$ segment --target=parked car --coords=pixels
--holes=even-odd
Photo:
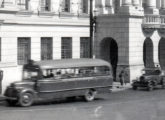
[[[7,101],[10,105],[31,106],[33,103],[38,101],[39,100],[47,100],[47,101],[56,99],[57,98],[62,98],[81,97],[85,99],[87,101],[93,101],[97,93],[108,92],[110,92],[110,88],[112,88],[113,79],[112,74],[112,70],[111,65],[107,62],[103,60],[97,59],[65,59],[61,60],[50,60],[34,62],[31,61],[23,67],[23,75],[22,81],[11,83],[11,85],[7,87],[5,94]]]
[[[157,87],[160,87],[165,88],[165,77],[164,70],[163,72],[160,68],[154,67],[156,68],[146,68],[142,70],[142,74],[139,78],[138,80],[133,81],[132,86],[133,89],[136,90],[139,88],[147,88],[148,91],[150,91]]]

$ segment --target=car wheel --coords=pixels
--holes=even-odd
[[[165,89],[165,84],[162,84],[162,89]]]
[[[10,100],[8,99],[6,100],[9,106],[14,106],[19,102],[16,100]]]
[[[89,102],[94,100],[95,96],[97,93],[95,90],[89,89],[91,90],[87,90],[84,96],[85,101]]]
[[[34,100],[32,93],[24,92],[26,93],[22,93],[20,96],[19,101],[19,105],[23,107],[31,106],[33,103],[33,98]]]
[[[148,92],[149,91],[152,91],[153,90],[153,86],[151,85],[147,87]]]
[[[138,87],[137,86],[133,86],[133,90],[137,90]]]

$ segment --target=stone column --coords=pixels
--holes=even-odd
[[[156,0],[146,0],[146,8],[144,10],[145,14],[159,14],[159,11],[156,7]]]
[[[132,0],[132,4],[135,6],[140,6],[140,4],[139,0]]]
[[[113,0],[105,0],[105,12],[103,13],[108,14],[113,14],[114,13],[113,4]]]
[[[122,4],[120,8],[119,9],[119,13],[124,14],[136,15],[138,16],[141,15],[139,16],[143,15],[144,12],[140,9],[140,0],[122,0]]]
[[[132,4],[132,0],[122,0],[122,6],[131,6]]]
[[[96,10],[98,13],[99,14],[103,14],[103,4],[102,0],[95,0],[95,6]]]
[[[161,0],[161,9],[165,9],[165,0]]]
[[[149,8],[156,8],[156,0],[146,0],[146,7]]]
[[[161,6],[160,13],[161,15],[165,15],[165,0],[161,0]]]

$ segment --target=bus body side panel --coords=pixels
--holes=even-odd
[[[43,81],[39,81],[38,91],[41,98],[47,98],[49,95],[49,98],[57,98],[73,96],[80,96],[84,95],[86,90],[89,89],[93,89],[99,92],[99,93],[104,92],[109,92],[110,87],[111,89],[113,79],[109,76],[99,76],[95,77],[87,77],[81,78],[65,79],[57,81],[53,80]]]

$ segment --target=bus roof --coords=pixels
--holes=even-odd
[[[111,64],[103,60],[99,59],[87,59],[89,58],[85,59],[84,58],[82,59],[67,59],[53,60],[37,61],[36,60],[35,64],[40,66],[42,69],[46,69],[57,68],[55,69],[62,68],[73,68],[82,67],[86,67],[101,66],[105,66],[112,67],[109,65]]]

